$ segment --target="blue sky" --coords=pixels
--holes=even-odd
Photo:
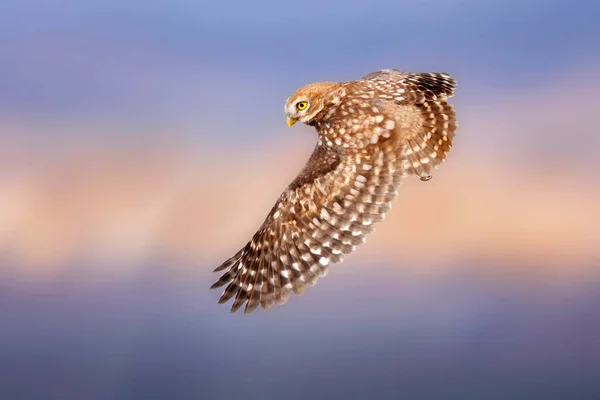
[[[396,67],[407,70],[447,70],[457,76],[463,91],[482,97],[516,88],[545,86],[583,65],[597,65],[599,55],[597,45],[600,29],[594,18],[600,9],[596,2],[540,1],[516,2],[439,1],[435,0],[395,2],[379,0],[368,4],[356,1],[252,2],[201,2],[193,1],[155,2],[127,1],[85,2],[4,1],[0,7],[0,112],[12,115],[114,121],[118,124],[139,123],[140,119],[175,129],[198,129],[200,119],[218,122],[229,117],[232,107],[239,117],[252,118],[256,123],[273,120],[273,115],[279,115],[283,99],[299,85],[312,80],[347,80],[383,67]]]

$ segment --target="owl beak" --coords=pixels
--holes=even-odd
[[[292,119],[292,118],[286,116],[286,120],[288,127],[290,127],[296,123],[297,121],[296,119]]]

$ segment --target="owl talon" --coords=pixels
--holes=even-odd
[[[431,180],[432,176],[430,175],[426,176],[422,176],[421,175],[420,180],[424,182]]]

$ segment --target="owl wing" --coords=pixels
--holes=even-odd
[[[453,106],[447,102],[448,98],[453,96],[457,83],[453,77],[446,73],[412,73],[391,69],[384,69],[366,75],[358,81],[360,85],[374,92],[378,98],[388,100],[381,105],[390,113],[395,115],[400,124],[404,123],[402,131],[406,140],[405,155],[409,163],[408,172],[417,176],[425,181],[430,179],[432,171],[444,162],[449,151],[452,146],[457,126],[455,111]],[[418,115],[411,122],[410,117],[415,111]]]
[[[218,301],[223,304],[235,296],[231,310],[235,312],[246,302],[245,314],[255,310],[259,304],[265,309],[269,309],[276,303],[285,304],[292,293],[301,294],[307,285],[313,286],[318,278],[327,275],[329,263],[342,263],[344,255],[353,252],[356,246],[365,242],[366,235],[373,231],[375,223],[382,220],[389,209],[405,173],[402,167],[402,144],[394,137],[380,138],[377,143],[358,149],[335,147],[318,144],[304,168],[297,177],[281,195],[262,225],[249,242],[233,256],[214,271],[226,271],[211,288],[216,288],[227,285]]]
[[[398,103],[403,103],[422,104],[427,101],[436,100],[445,100],[454,95],[454,91],[457,85],[457,81],[450,74],[442,72],[434,73],[418,73],[404,72],[394,69],[384,69],[370,73],[360,79],[363,81],[378,81],[386,83],[385,92],[391,94],[398,93]]]

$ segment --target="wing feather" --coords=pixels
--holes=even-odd
[[[357,248],[385,217],[404,178],[410,173],[425,178],[443,161],[450,147],[456,126],[453,107],[445,101],[454,93],[456,82],[450,75],[443,73],[407,73],[396,70],[380,70],[341,87],[332,95],[335,99],[346,96],[345,101],[326,111],[328,122],[316,126],[321,139],[303,169],[281,195],[260,228],[245,246],[215,270],[223,273],[211,288],[226,286],[218,302],[223,303],[235,298],[230,311],[234,312],[245,304],[244,314],[259,308],[270,309],[275,304],[286,304],[292,292],[300,296],[307,286],[315,285],[318,278],[326,276],[331,264],[340,263]],[[349,116],[359,103],[361,111]],[[368,107],[373,113],[364,112]]]
[[[365,242],[365,236],[372,232],[376,223],[382,220],[396,194],[404,174],[400,166],[402,150],[398,143],[392,144],[393,139],[388,139],[388,146],[372,145],[362,149],[334,149],[321,145],[317,146],[303,170],[282,194],[258,231],[242,250],[214,271],[225,271],[212,288],[228,285],[221,295],[220,304],[235,296],[231,312],[237,311],[245,302],[245,313],[251,312],[260,306],[264,309],[269,309],[276,303],[285,304],[292,292],[301,295],[307,286],[315,285],[319,277],[327,276],[331,263],[341,263],[345,255],[353,252],[357,246]],[[376,168],[360,169],[366,160],[370,160]]]
[[[303,169],[281,195],[259,229],[239,251],[214,270],[223,274],[210,288],[225,287],[218,301],[224,303],[233,298],[232,313],[245,305],[244,313],[249,313],[260,307],[267,310],[278,304],[285,304],[293,293],[300,296],[307,286],[315,285],[319,278],[327,275],[331,264],[340,263],[357,248],[385,217],[404,178],[410,173],[428,181],[432,170],[445,161],[457,126],[454,109],[446,100],[454,94],[457,82],[447,73],[411,73],[387,68],[369,74],[360,80],[338,84],[322,99],[328,106],[321,111],[315,124],[320,140]]]
[[[361,78],[361,80],[378,81],[388,85],[388,93],[400,92],[406,94],[402,99],[415,104],[421,104],[426,101],[439,100],[443,100],[453,96],[457,85],[456,79],[449,74],[444,72],[426,73],[417,73],[405,72],[395,69],[383,69],[371,73]]]

